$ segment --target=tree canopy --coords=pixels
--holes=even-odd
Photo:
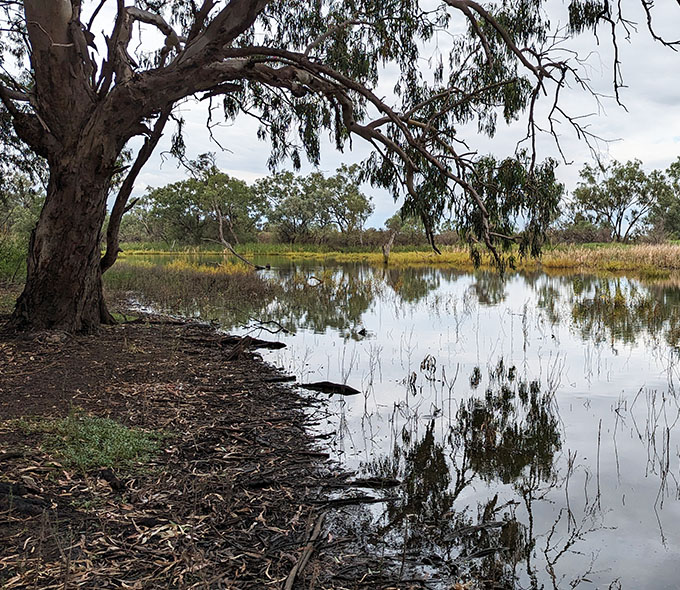
[[[127,228],[143,226],[149,239],[174,242],[198,244],[205,240],[217,241],[220,222],[228,240],[238,245],[242,240],[253,240],[257,231],[265,228],[274,233],[284,242],[292,243],[302,238],[317,237],[330,228],[341,233],[356,232],[362,229],[373,208],[370,199],[360,191],[356,177],[357,167],[342,166],[335,174],[329,177],[318,171],[304,176],[288,172],[277,173],[261,179],[251,185],[219,171],[212,161],[205,167],[199,161],[188,162],[194,176],[185,180],[148,190],[136,208],[126,220]]]
[[[7,157],[28,148],[49,163],[49,180],[45,204],[31,241],[25,290],[18,300],[14,320],[18,326],[89,330],[110,319],[101,293],[101,274],[114,263],[118,248],[118,228],[138,172],[152,153],[176,105],[190,96],[218,103],[228,120],[245,113],[259,121],[258,136],[270,144],[272,165],[289,158],[296,167],[304,156],[318,164],[321,133],[328,134],[338,149],[348,149],[355,137],[367,141],[375,151],[362,166],[362,178],[406,197],[407,208],[422,218],[427,231],[448,207],[472,245],[483,244],[496,255],[512,216],[529,216],[537,222],[529,224],[522,239],[529,251],[537,251],[545,229],[543,219],[533,216],[531,210],[550,210],[555,200],[541,191],[519,191],[512,207],[489,207],[475,180],[479,156],[469,149],[459,130],[473,122],[481,134],[494,135],[499,117],[510,122],[526,112],[529,157],[516,159],[523,178],[533,184],[536,170],[535,136],[541,127],[535,106],[542,95],[549,95],[546,127],[553,130],[560,119],[585,132],[559,102],[559,90],[569,83],[588,89],[587,80],[579,75],[576,57],[560,49],[561,36],[604,25],[613,31],[628,24],[618,5],[606,1],[574,0],[568,4],[570,29],[566,32],[551,29],[542,0],[500,0],[483,5],[473,0],[296,1],[290,0],[140,0],[135,3],[73,0],[0,0],[3,19],[0,43],[0,128]],[[99,240],[106,213],[106,200],[114,176],[121,172],[120,154],[135,136],[145,140],[121,184],[108,227],[106,255],[100,260]],[[397,73],[392,96],[378,90],[386,67]],[[174,148],[181,156],[182,138],[177,133]],[[650,16],[654,4],[641,0]],[[431,66],[423,70],[423,58],[429,58]],[[620,81],[616,62],[615,88]]]

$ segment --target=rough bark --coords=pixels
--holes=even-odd
[[[26,285],[17,302],[12,322],[19,328],[44,329],[59,329],[71,332],[94,332],[101,323],[109,323],[111,319],[103,299],[100,263],[100,244],[101,230],[106,211],[106,200],[111,170],[99,170],[100,159],[91,154],[74,158],[62,165],[52,164],[46,202],[30,241]]]

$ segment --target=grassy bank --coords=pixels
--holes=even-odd
[[[680,269],[680,244],[671,243],[658,245],[591,244],[547,247],[540,259],[515,257],[515,267],[522,270],[544,269],[549,270],[585,270],[615,272],[633,272],[652,275]],[[266,255],[298,259],[320,260],[334,262],[363,262],[371,264],[383,264],[383,256],[381,252],[358,248],[350,251],[329,251],[320,246],[293,246],[278,244],[248,244],[238,247],[242,254],[252,256]],[[439,255],[430,250],[402,247],[392,252],[389,261],[390,266],[443,266],[464,269],[474,269],[467,249],[462,247],[446,247]],[[222,252],[219,248],[186,248],[182,250],[166,250],[155,248],[159,245],[147,244],[148,249],[136,247],[140,244],[124,246],[123,260],[137,255]],[[482,268],[492,267],[490,255],[483,255],[481,263]]]

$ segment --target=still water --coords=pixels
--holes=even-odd
[[[305,382],[326,380],[350,385],[363,393],[352,397],[333,396],[319,411],[319,428],[336,459],[359,476],[399,480],[401,485],[384,490],[364,489],[361,493],[389,499],[354,512],[357,541],[411,578],[426,576],[432,587],[446,588],[472,578],[489,588],[680,588],[680,573],[680,280],[644,283],[629,278],[574,275],[468,273],[428,268],[387,269],[360,265],[296,264],[272,260],[271,278],[284,284],[286,294],[244,314],[220,308],[219,297],[203,310],[188,305],[182,312],[218,320],[225,329],[284,341],[288,348],[265,354],[266,359]]]

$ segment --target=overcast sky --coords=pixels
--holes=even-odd
[[[680,155],[680,55],[654,42],[646,30],[644,16],[634,3],[630,2],[633,17],[641,24],[637,33],[633,32],[630,42],[621,39],[620,45],[623,76],[627,87],[620,91],[625,110],[612,99],[612,49],[608,37],[604,33],[599,44],[589,32],[569,43],[569,48],[577,52],[580,58],[588,58],[587,72],[594,90],[605,95],[600,105],[580,89],[571,89],[563,94],[561,104],[573,115],[593,114],[586,120],[592,133],[609,141],[599,145],[602,158],[624,161],[638,157],[646,169],[665,168]],[[218,166],[229,174],[250,182],[267,174],[268,145],[256,138],[257,123],[243,115],[235,123],[213,128],[213,134],[226,151],[211,141],[206,126],[205,105],[186,103],[179,108],[186,121],[187,156],[191,158],[208,151],[216,152]],[[162,151],[167,150],[171,131],[166,129],[165,137],[140,175],[134,192],[139,195],[149,186],[156,187],[185,178],[186,172],[171,158],[163,157]],[[524,121],[508,126],[501,125],[494,139],[481,138],[474,128],[460,130],[460,135],[470,140],[480,153],[491,153],[500,158],[512,154],[516,143],[525,133]],[[560,131],[562,146],[569,164],[561,163],[558,169],[558,177],[570,191],[578,181],[578,172],[584,163],[594,161],[588,149],[566,125]],[[339,154],[326,140],[323,145],[320,169],[330,174],[341,164],[359,162],[369,154],[367,143],[356,137],[351,150]],[[379,228],[397,208],[390,195],[367,185],[362,189],[374,199],[375,211],[368,224]],[[680,16],[679,6],[667,1],[658,10],[658,26],[672,37]],[[539,142],[540,157],[559,157],[553,140],[545,135]],[[551,23],[565,22],[566,4],[557,0],[549,12]],[[385,88],[391,88],[390,76],[387,70]],[[310,171],[312,167],[305,161],[302,172]],[[427,61],[423,60],[424,71],[428,68]]]

